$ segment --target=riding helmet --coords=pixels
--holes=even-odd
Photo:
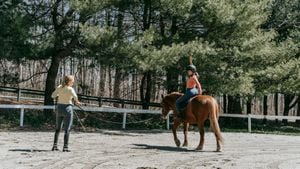
[[[191,64],[192,65],[188,65],[187,67],[187,71],[190,70],[195,73],[196,71],[196,66]]]

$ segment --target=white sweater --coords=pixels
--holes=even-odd
[[[72,101],[73,98],[76,101],[78,101],[78,97],[75,91],[72,87],[67,86],[63,87],[62,85],[59,85],[54,92],[53,92],[51,97],[54,99],[57,97],[58,97],[57,103],[60,104],[73,104]]]

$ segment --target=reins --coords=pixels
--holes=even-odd
[[[86,129],[78,115],[76,111],[74,111],[74,113],[78,120],[81,126],[84,131],[85,133],[86,131]],[[80,106],[75,104],[75,106],[79,108],[81,111],[85,112],[85,110]]]

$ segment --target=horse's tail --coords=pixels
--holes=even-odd
[[[223,144],[224,140],[221,134],[221,132],[218,121],[219,113],[219,109],[217,101],[213,98],[212,99],[210,104],[211,104],[210,108],[211,106],[210,115],[210,125],[211,129],[215,134],[218,140]]]

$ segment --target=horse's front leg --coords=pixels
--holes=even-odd
[[[183,147],[187,147],[188,145],[187,135],[188,133],[189,123],[188,122],[184,122],[184,140]]]
[[[180,147],[180,141],[177,136],[177,129],[180,124],[180,120],[179,120],[176,118],[174,122],[174,124],[172,128],[172,130],[174,138],[175,143],[177,147]]]

